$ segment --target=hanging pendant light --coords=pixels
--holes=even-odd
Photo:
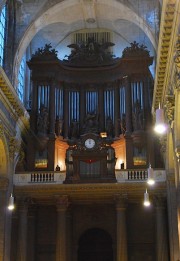
[[[151,165],[150,163],[148,170],[148,176],[147,183],[150,185],[154,185],[155,183],[154,175],[154,171],[152,167],[151,169]]]
[[[166,123],[165,125],[164,114],[164,110],[160,108],[160,104],[159,107],[156,111],[156,121],[154,129],[155,131],[156,132],[160,134],[164,134],[166,132],[167,128]]]
[[[147,188],[146,191],[144,194],[144,203],[143,203],[145,207],[146,207],[150,206],[149,195],[148,191],[147,193]]]
[[[12,194],[12,192],[9,199],[8,209],[11,210],[15,209],[14,208],[14,198]]]

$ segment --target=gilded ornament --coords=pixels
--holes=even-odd
[[[174,95],[167,95],[166,98],[164,107],[165,107],[166,118],[167,117],[169,123],[170,123],[171,125],[172,121],[174,121],[174,115],[175,103],[175,99]]]
[[[14,159],[15,155],[15,153],[19,152],[20,143],[19,142],[15,137],[10,137],[9,144],[9,153],[10,159]]]
[[[1,122],[0,123],[0,137],[3,137],[4,135],[4,128]]]

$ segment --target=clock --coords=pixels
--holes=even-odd
[[[95,147],[95,140],[91,138],[87,138],[89,139],[86,139],[84,145],[85,143],[85,147],[88,149],[91,149]]]

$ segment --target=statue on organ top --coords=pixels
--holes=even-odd
[[[93,111],[94,112],[89,112],[86,116],[84,122],[84,124],[82,130],[83,134],[88,133],[94,133],[98,134],[99,133],[99,129],[98,114]]]

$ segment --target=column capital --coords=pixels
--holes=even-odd
[[[58,196],[56,200],[57,211],[66,211],[69,205],[70,204],[69,199],[67,195],[61,195],[63,196]]]
[[[124,210],[125,211],[127,207],[127,194],[122,194],[124,195],[117,194],[116,196],[115,194],[116,209],[119,210]]]
[[[164,197],[162,196],[154,196],[154,199],[153,199],[155,207],[157,208],[155,209],[164,209],[166,206],[166,202]]]
[[[178,160],[179,163],[180,161],[180,145],[176,147],[175,150],[176,156]]]
[[[19,211],[27,211],[29,206],[32,202],[32,199],[27,197],[22,197],[24,198],[17,198],[17,206]]]

